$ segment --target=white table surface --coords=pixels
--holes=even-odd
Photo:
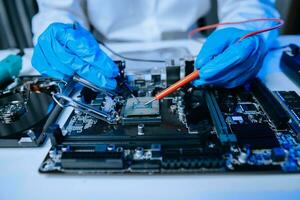
[[[50,199],[66,199],[79,200],[100,199],[144,199],[184,199],[188,200],[195,199],[288,199],[300,199],[300,174],[250,174],[210,175],[156,175],[152,176],[146,175],[115,175],[111,176],[107,175],[47,175],[38,173],[38,168],[50,148],[50,143],[48,140],[45,145],[39,148],[4,148],[0,149],[0,200],[19,199],[26,199],[30,200],[37,199],[43,200]],[[280,71],[279,64],[279,60],[281,53],[281,49],[268,54],[265,61],[259,76],[271,90],[295,90],[300,94],[299,88],[294,84]],[[176,42],[167,42],[149,43],[141,45],[137,44],[113,44],[110,46],[119,51],[133,50],[140,49],[144,50],[158,47],[179,46],[187,46],[195,56],[202,45],[193,41],[178,41]],[[24,57],[22,74],[34,74],[37,72],[30,66],[30,58],[33,50],[28,49]],[[280,45],[287,44],[292,42],[300,45],[300,36],[286,36],[279,39]],[[7,50],[5,51],[0,51],[0,59],[4,58],[7,54],[17,51],[13,50]]]

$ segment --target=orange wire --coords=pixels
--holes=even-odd
[[[279,18],[256,18],[258,19],[253,19],[241,21],[235,22],[226,22],[213,24],[209,25],[194,29],[189,33],[189,38],[191,38],[193,37],[195,33],[200,32],[204,30],[207,30],[219,27],[220,26],[232,25],[241,24],[252,22],[261,21],[271,21],[278,22],[278,24],[274,26],[256,31],[251,32],[241,37],[239,40],[242,40],[248,37],[261,33],[269,31],[280,28],[281,27],[284,25],[284,20]]]

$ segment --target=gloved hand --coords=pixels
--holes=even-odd
[[[72,75],[77,74],[83,78],[100,87],[103,87],[109,89],[114,89],[116,86],[116,80],[114,79],[119,73],[118,67],[115,64],[103,51],[101,51],[98,44],[90,32],[86,30],[78,24],[73,24],[53,23],[41,34],[35,47],[32,59],[32,64],[41,74],[53,77],[59,79],[69,79]]]
[[[257,35],[249,37],[241,41],[237,41],[249,32],[235,28],[225,28],[223,29],[214,31],[207,39],[197,57],[195,64],[196,68],[200,71],[200,78],[196,80],[192,83],[196,86],[203,85],[213,85],[219,87],[232,88],[241,85],[251,78],[255,77],[260,68],[266,49],[264,42],[261,36]]]

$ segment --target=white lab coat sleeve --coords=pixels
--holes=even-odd
[[[276,18],[280,17],[279,13],[275,7],[275,0],[218,0],[218,16],[220,22],[233,22],[240,21],[257,18]],[[236,25],[231,25],[234,27],[246,30],[253,31],[258,30],[272,26],[276,23],[273,22],[251,22],[246,24]],[[269,48],[278,35],[278,30],[274,30],[269,32],[263,33],[261,34],[266,44]]]
[[[39,36],[50,24],[55,22],[68,23],[78,22],[83,26],[88,29],[89,25],[87,17],[84,11],[83,4],[84,6],[84,0],[37,0],[39,11],[33,18],[32,22],[33,42],[35,45]]]

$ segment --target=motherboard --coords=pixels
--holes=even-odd
[[[167,174],[171,173],[244,172],[256,171],[273,172],[300,172],[300,152],[299,113],[289,113],[287,107],[293,104],[295,110],[299,109],[299,96],[295,93],[271,92],[257,79],[240,87],[232,89],[221,89],[208,86],[196,88],[191,84],[180,89],[162,100],[145,105],[157,93],[193,71],[193,61],[185,60],[179,64],[168,66],[160,72],[141,75],[127,76],[124,71],[125,67],[125,62],[117,62],[121,72],[118,87],[115,91],[109,91],[91,86],[82,81],[77,81],[74,87],[77,91],[73,96],[54,95],[55,101],[66,111],[71,109],[71,113],[63,127],[53,124],[47,130],[47,134],[51,141],[52,147],[39,168],[40,173],[51,173],[56,172],[122,174],[138,173],[149,174]],[[286,100],[291,99],[291,95],[294,99],[289,105]]]

